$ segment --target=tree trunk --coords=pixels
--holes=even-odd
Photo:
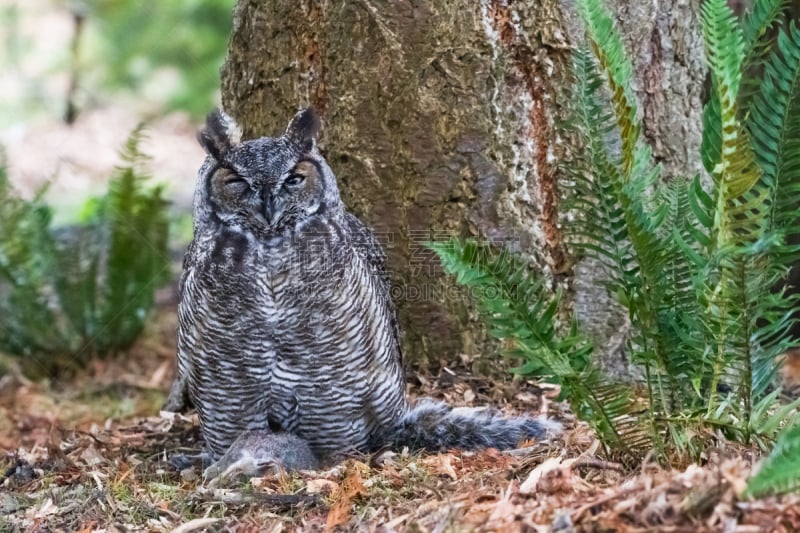
[[[573,146],[559,137],[557,125],[563,114],[571,46],[583,36],[571,0],[482,1],[426,0],[238,0],[228,58],[222,72],[223,107],[242,123],[246,137],[278,133],[298,106],[314,105],[325,118],[321,147],[338,178],[343,198],[352,211],[371,225],[386,248],[404,335],[405,354],[413,361],[435,363],[462,354],[474,355],[493,350],[465,294],[453,288],[422,243],[458,235],[496,242],[522,252],[555,283],[568,283],[575,264],[566,253],[558,221],[558,163]],[[672,0],[644,5],[616,0],[637,72],[648,139],[654,144],[656,155],[669,171],[688,172],[698,168],[700,94],[704,72],[696,2]],[[598,277],[596,266],[579,264],[575,307],[592,328],[603,352],[625,326],[620,313],[610,313],[602,289],[589,281]]]

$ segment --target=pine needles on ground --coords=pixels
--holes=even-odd
[[[30,201],[23,200],[10,188],[4,164],[0,165],[0,299],[0,350],[21,357],[25,367],[33,374],[48,374],[60,368],[84,365],[90,357],[113,353],[131,345],[142,330],[148,313],[154,303],[155,289],[169,279],[167,252],[168,224],[166,206],[160,187],[149,188],[145,170],[147,159],[139,150],[142,134],[141,126],[131,134],[122,153],[123,165],[116,169],[105,196],[94,201],[89,219],[80,225],[61,228],[51,228],[51,211],[39,195]]]
[[[640,458],[651,450],[666,463],[696,459],[713,438],[723,437],[767,447],[797,404],[779,406],[775,387],[778,357],[796,342],[789,335],[797,298],[774,288],[786,279],[789,267],[799,258],[798,247],[788,244],[786,237],[795,231],[800,203],[800,102],[800,33],[794,25],[779,31],[775,46],[769,46],[769,31],[783,15],[784,2],[759,0],[741,24],[724,0],[706,0],[702,7],[702,20],[713,90],[703,114],[702,160],[708,177],[661,176],[661,169],[652,162],[651,149],[640,134],[643,129],[632,84],[632,68],[610,12],[600,0],[579,0],[578,4],[590,47],[574,53],[571,132],[580,137],[585,150],[563,165],[571,220],[566,224],[573,250],[602,264],[608,273],[606,288],[626,308],[634,330],[627,347],[631,361],[642,368],[644,393],[608,380],[591,359],[591,346],[577,322],[557,324],[560,294],[550,292],[545,281],[508,253],[457,241],[433,244],[447,270],[468,286],[490,290],[477,291],[476,298],[494,334],[514,347],[508,353],[523,360],[519,373],[544,377],[562,385],[562,392],[579,416],[594,426],[609,450]],[[761,68],[766,75],[755,79],[747,74]],[[598,402],[590,396],[612,391]]]

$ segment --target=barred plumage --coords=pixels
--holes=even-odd
[[[368,451],[389,443],[441,447],[509,446],[524,438],[544,436],[544,427],[531,419],[507,419],[484,413],[453,413],[448,406],[428,401],[413,409],[405,399],[398,328],[381,247],[366,226],[343,208],[334,175],[314,144],[319,122],[312,110],[298,112],[282,137],[240,141],[238,125],[224,113],[212,114],[199,138],[209,155],[199,173],[194,204],[194,238],[184,262],[179,311],[179,385],[174,388],[168,405],[179,406],[185,392],[197,409],[207,447],[215,458],[224,454],[238,437],[249,431],[263,435],[287,433],[303,439],[318,458],[324,459],[353,450]],[[239,439],[251,446],[261,438]],[[230,456],[241,450],[230,450],[225,465],[234,462]],[[264,444],[267,454],[280,447]]]

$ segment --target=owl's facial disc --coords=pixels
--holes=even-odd
[[[206,199],[198,205],[208,205],[210,214],[220,223],[262,236],[270,236],[289,231],[301,230],[318,215],[341,207],[335,180],[330,169],[315,145],[320,125],[319,119],[311,108],[296,113],[282,137],[262,137],[243,142],[240,129],[228,115],[218,111],[209,116],[206,127],[198,136],[209,157],[204,167],[206,179],[198,190]]]

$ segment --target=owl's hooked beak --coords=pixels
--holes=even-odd
[[[266,198],[264,206],[264,215],[268,224],[273,227],[281,216],[285,206],[283,199],[277,196],[270,195]]]

